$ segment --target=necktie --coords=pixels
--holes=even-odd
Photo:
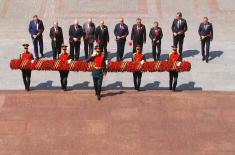
[[[181,20],[178,20],[178,28],[180,28],[181,22]]]
[[[38,23],[36,23],[36,27],[38,31]]]

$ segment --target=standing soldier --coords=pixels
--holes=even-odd
[[[69,72],[69,71],[62,70],[58,72],[60,73],[61,88],[65,91],[67,90],[67,80]],[[67,52],[67,47],[66,45],[62,45],[61,48],[62,48],[62,52],[59,56],[59,60],[63,62],[61,63],[68,63],[69,58],[69,54]]]
[[[98,100],[102,99],[101,98],[101,92],[103,77],[104,74],[105,76],[107,72],[106,67],[104,55],[102,53],[102,51],[101,51],[99,46],[97,44],[95,47],[95,51],[90,57],[87,61],[87,62],[94,61],[94,66],[92,70],[93,81],[94,83],[95,93],[97,97]]]
[[[132,61],[137,63],[141,63],[142,66],[145,60],[145,56],[142,54],[141,47],[140,45],[136,45],[136,49],[134,53],[133,52],[133,56]],[[142,74],[142,72],[140,71],[136,72],[133,72],[133,78],[135,90],[139,91],[140,89]]]
[[[169,89],[175,91],[176,91],[177,82],[178,76],[178,72],[176,71],[169,71],[169,86],[170,84]],[[179,61],[179,57],[180,57],[177,51],[177,47],[173,45],[172,48],[172,52],[170,52],[168,60],[172,62],[176,62]]]
[[[182,59],[183,43],[184,42],[185,34],[185,33],[187,30],[188,29],[186,20],[182,18],[182,14],[181,12],[177,12],[176,17],[173,22],[172,25],[173,38],[173,42],[174,46],[179,47],[179,58],[181,62]]]
[[[44,26],[42,20],[38,19],[38,17],[39,16],[35,15],[33,16],[33,20],[31,20],[29,26],[28,30],[31,36],[33,42],[34,48],[34,52],[36,59],[39,59],[38,48],[38,44],[40,48],[40,50],[41,57],[44,57],[43,50],[43,37],[42,35],[44,30]]]
[[[90,56],[93,52],[95,37],[95,29],[96,29],[95,25],[92,21],[92,18],[90,18],[89,17],[88,22],[84,23],[83,28],[84,34],[83,39],[84,37],[84,43],[85,59],[89,58],[87,57]]]
[[[209,60],[208,58],[209,58],[210,42],[211,41],[213,40],[213,27],[211,23],[209,22],[208,21],[208,17],[204,17],[203,20],[204,21],[200,24],[198,32],[200,36],[201,42],[201,49],[202,57],[202,61],[204,61],[206,60],[207,64]],[[205,51],[205,45],[206,47],[206,54]]]
[[[163,33],[161,27],[157,26],[159,25],[157,21],[156,22],[155,20],[154,25],[151,29],[149,35],[149,36],[152,41],[152,53],[154,61],[159,60],[160,60],[161,50],[161,40],[163,36]],[[158,52],[156,55],[156,47]]]
[[[136,19],[136,24],[134,24],[132,28],[131,39],[133,42],[133,54],[136,50],[136,46],[139,45],[141,49],[142,52],[143,48],[143,44],[146,43],[146,31],[145,24],[144,26],[141,22],[141,19],[139,18]]]
[[[25,87],[25,90],[30,91],[30,84],[31,74],[31,70],[24,69],[20,70],[22,71],[22,76]],[[20,60],[32,60],[34,59],[33,56],[28,50],[29,45],[27,44],[23,44],[22,46],[24,50],[20,55]]]
[[[100,21],[100,25],[96,28],[95,39],[97,43],[100,47],[101,51],[104,52],[105,58],[105,60],[108,56],[107,48],[107,44],[109,41],[109,33],[108,28],[105,24],[104,26],[104,21],[102,21],[104,20]]]
[[[50,33],[51,43],[53,54],[53,58],[54,60],[59,58],[59,55],[61,51],[61,46],[64,42],[63,33],[62,28],[58,26],[58,22],[56,22],[58,21],[54,22],[54,26],[50,29]]]
[[[125,48],[126,38],[127,37],[129,33],[128,26],[124,23],[124,19],[122,17],[119,19],[119,23],[117,24],[116,25],[114,31],[114,35],[116,36],[117,48],[117,61],[122,61],[123,59],[124,52]]]
[[[80,54],[80,49],[81,39],[83,35],[83,31],[82,26],[80,26],[78,21],[77,18],[74,22],[74,24],[70,26],[69,30],[69,34],[70,50],[70,56],[72,60],[79,60]]]

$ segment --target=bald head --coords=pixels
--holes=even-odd
[[[54,21],[53,25],[55,26],[53,27],[58,27],[58,21]]]
[[[103,26],[104,24],[104,20],[101,20],[100,22],[100,26]]]
[[[88,18],[88,23],[91,23],[92,22],[92,18]]]
[[[74,21],[74,25],[78,25],[79,23],[78,19],[75,19]]]
[[[122,17],[119,18],[119,23],[122,24],[124,23],[124,18]]]

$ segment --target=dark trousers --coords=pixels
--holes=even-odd
[[[73,60],[79,60],[80,54],[80,46],[81,42],[79,41],[75,42],[71,42],[70,45],[70,58]]]
[[[210,38],[206,38],[202,40],[201,41],[201,49],[202,57],[208,59],[209,57],[210,43]]]
[[[142,72],[134,72],[133,75],[133,80],[135,89],[138,90],[140,89],[142,74]]]
[[[69,72],[70,71],[59,71],[60,75],[61,88],[64,90],[68,89],[67,88],[67,80]]]
[[[126,39],[121,39],[117,40],[117,61],[119,61],[123,60],[124,52],[125,47]]]
[[[176,89],[178,76],[178,72],[174,71],[170,71],[169,74],[169,84],[170,86],[169,87],[171,91],[173,88],[174,92]]]
[[[54,60],[59,58],[59,54],[61,53],[61,44],[59,44],[53,41],[51,44],[52,47],[53,57]]]
[[[105,43],[101,43],[100,46],[101,51],[105,52],[104,53],[105,61],[108,57],[107,46],[107,42]]]
[[[40,38],[33,39],[34,53],[36,58],[38,59],[39,57],[38,50],[38,46],[40,49],[40,53],[43,58],[43,38],[42,37],[38,37]]]
[[[173,42],[174,46],[179,47],[178,49],[179,55],[179,59],[182,60],[183,45],[184,41],[184,36],[178,35],[177,36],[173,36]]]
[[[161,50],[161,42],[157,43],[152,43],[152,54],[154,61],[159,60],[160,60]],[[157,48],[157,52],[156,54],[156,50]]]
[[[84,40],[84,47],[85,55],[85,59],[89,59],[87,58],[93,53],[94,43],[89,43],[89,42]]]
[[[95,92],[97,96],[101,96],[101,90],[102,86],[103,76],[98,77],[94,77],[93,75],[93,79]]]
[[[22,76],[24,84],[26,90],[29,90],[30,86],[31,72],[31,70],[21,70],[22,72]]]
[[[134,42],[133,42],[133,53],[137,52],[136,51],[136,46],[139,45],[141,49],[140,49],[142,53],[143,49],[143,41],[142,43]]]

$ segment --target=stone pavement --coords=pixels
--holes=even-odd
[[[27,42],[31,44],[30,50],[32,51],[32,45],[30,37],[27,31],[28,24],[34,14],[38,14],[44,22],[46,28],[44,35],[45,53],[48,58],[52,56],[49,35],[49,30],[52,25],[54,20],[58,20],[64,31],[65,43],[68,44],[68,31],[69,25],[73,23],[74,18],[79,18],[81,25],[85,22],[88,17],[93,17],[95,23],[98,24],[100,19],[104,19],[106,23],[109,27],[111,39],[108,49],[112,53],[109,57],[114,59],[116,47],[113,33],[113,29],[119,17],[123,16],[130,29],[135,21],[136,17],[141,17],[147,28],[147,34],[154,20],[159,21],[164,33],[162,48],[163,60],[169,51],[172,44],[171,24],[176,12],[180,10],[188,21],[189,29],[186,35],[184,47],[184,59],[189,60],[192,64],[192,72],[180,74],[179,79],[179,89],[186,90],[216,90],[235,91],[235,82],[234,78],[235,74],[234,68],[235,64],[235,56],[234,52],[235,44],[234,27],[235,13],[234,0],[180,0],[178,5],[174,0],[122,0],[118,1],[112,0],[81,0],[77,1],[73,0],[68,1],[62,0],[40,0],[36,1],[26,0],[0,0],[0,55],[0,89],[23,89],[23,83],[21,80],[21,73],[18,71],[11,71],[9,67],[9,61],[13,58],[18,57],[21,44]],[[197,31],[200,21],[203,16],[208,16],[214,27],[215,35],[214,40],[211,46],[211,60],[209,64],[201,62],[200,43]],[[53,88],[59,86],[59,74],[54,72],[33,72],[32,77],[32,86],[41,89]],[[149,89],[164,88],[168,86],[168,73],[144,73],[142,86]],[[132,75],[128,73],[121,74],[111,73],[104,80],[104,85],[111,89],[132,87]],[[69,78],[69,86],[77,88],[88,88],[92,87],[92,80],[89,73],[83,73],[70,73]],[[144,47],[144,52],[151,61],[151,44],[148,38],[147,43]],[[126,44],[126,60],[130,60],[131,52],[131,48]],[[84,55],[82,43],[82,48],[81,53]]]
[[[3,155],[154,155],[158,154],[163,155],[235,155],[235,92],[214,92],[186,91],[178,93],[172,93],[168,91],[142,91],[138,93],[134,91],[122,90],[111,91],[107,90],[102,92],[102,97],[101,101],[97,101],[93,91],[89,90],[69,91],[65,93],[61,91],[56,90],[52,91],[31,91],[29,94],[24,91],[0,91],[0,154]]]

